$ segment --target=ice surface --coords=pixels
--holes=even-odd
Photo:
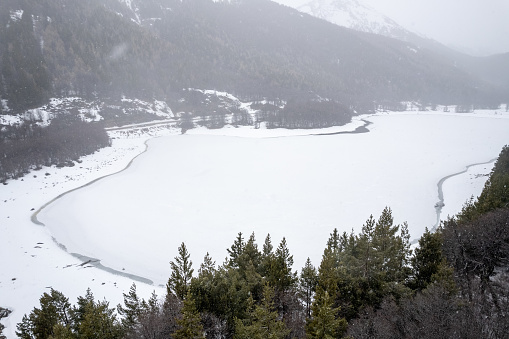
[[[103,264],[149,278],[162,285],[168,277],[168,264],[182,241],[186,242],[195,262],[199,262],[208,251],[217,262],[222,262],[237,233],[242,232],[247,236],[254,231],[259,242],[270,232],[275,245],[285,236],[294,255],[296,268],[300,268],[309,255],[317,265],[328,236],[335,226],[341,231],[358,231],[370,214],[378,215],[386,205],[392,207],[397,222],[408,221],[412,237],[417,238],[426,227],[433,227],[436,220],[434,205],[437,201],[437,182],[446,175],[460,171],[467,165],[496,157],[507,138],[504,132],[508,130],[509,120],[504,120],[438,115],[428,113],[391,115],[371,117],[371,133],[343,135],[248,138],[199,134],[204,130],[191,131],[192,135],[174,136],[150,140],[148,152],[139,157],[126,171],[69,194],[50,205],[39,214],[39,220],[46,225],[54,237],[70,251],[101,259]],[[236,129],[225,129],[222,134]]]

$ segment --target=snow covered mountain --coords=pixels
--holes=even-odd
[[[409,41],[411,36],[414,34],[404,28],[390,18],[370,7],[356,0],[272,0],[278,3],[294,8],[300,11],[341,26],[364,32],[372,33],[407,41]]]

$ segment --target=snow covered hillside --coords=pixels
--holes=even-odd
[[[276,2],[296,9],[300,11],[341,26],[364,32],[373,33],[395,38],[406,41],[412,33],[407,30],[390,18],[365,4],[356,0],[273,0]]]

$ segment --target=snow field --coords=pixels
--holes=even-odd
[[[101,259],[104,265],[151,279],[157,284],[165,284],[169,274],[169,263],[181,243],[185,242],[195,263],[199,264],[207,251],[217,263],[222,263],[237,233],[242,232],[246,238],[254,231],[260,246],[269,232],[275,248],[284,236],[295,259],[295,269],[301,269],[308,255],[317,266],[329,234],[336,226],[340,232],[358,231],[371,213],[377,218],[385,206],[391,207],[397,223],[408,222],[412,238],[417,239],[425,228],[432,228],[436,224],[437,182],[444,176],[461,171],[466,165],[495,158],[507,140],[508,120],[467,116],[408,113],[384,115],[369,117],[371,133],[345,135],[268,137],[272,131],[262,131],[264,138],[244,138],[225,135],[244,131],[232,128],[218,131],[192,130],[187,134],[149,140],[149,152],[139,156],[127,170],[57,200],[39,214],[39,220],[46,224],[52,235],[70,251]]]
[[[122,301],[122,292],[127,292],[133,280],[105,272],[82,262],[61,249],[52,238],[65,245],[69,251],[101,259],[103,264],[123,272],[137,274],[153,280],[155,285],[137,284],[140,296],[147,298],[154,289],[161,297],[165,291],[164,285],[169,275],[169,261],[173,259],[181,242],[186,242],[196,269],[207,250],[219,265],[238,232],[244,232],[246,239],[254,230],[260,247],[267,233],[271,234],[274,247],[285,236],[295,260],[294,270],[300,269],[308,255],[317,266],[327,239],[334,226],[340,230],[357,232],[372,212],[376,218],[387,204],[392,208],[397,223],[408,221],[413,238],[418,238],[425,227],[432,227],[436,220],[434,205],[437,201],[437,182],[445,176],[462,171],[467,165],[495,159],[503,146],[508,143],[509,113],[485,111],[471,114],[401,113],[381,114],[365,118],[373,122],[370,133],[354,135],[304,136],[325,131],[255,130],[251,128],[228,128],[212,131],[197,128],[179,136],[179,131],[160,130],[153,135],[137,134],[125,139],[122,133],[112,131],[113,145],[85,158],[73,168],[45,168],[0,187],[0,306],[15,311],[3,321],[7,338],[14,338],[15,326],[38,302],[40,295],[51,287],[63,292],[72,303],[90,287],[97,299],[107,298],[113,306]],[[473,166],[467,173],[448,179],[443,185],[445,204],[442,216],[455,213],[469,197],[480,193],[492,165]],[[149,151],[136,158],[127,170],[70,193],[43,209],[38,218],[46,227],[33,224],[30,219],[35,211],[61,194],[123,169],[136,156],[144,151],[146,139],[163,134],[171,136],[148,140]],[[357,117],[350,126],[327,129],[331,132],[353,130],[364,123]]]

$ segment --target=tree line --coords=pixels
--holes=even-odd
[[[19,125],[5,126],[0,129],[0,182],[5,182],[9,179],[19,178],[33,170],[39,170],[44,166],[74,166],[74,162],[78,161],[81,156],[91,154],[101,148],[111,145],[111,141],[101,123],[89,123],[82,121],[78,115],[62,115],[52,120],[49,126],[43,127],[34,122],[25,122]]]

